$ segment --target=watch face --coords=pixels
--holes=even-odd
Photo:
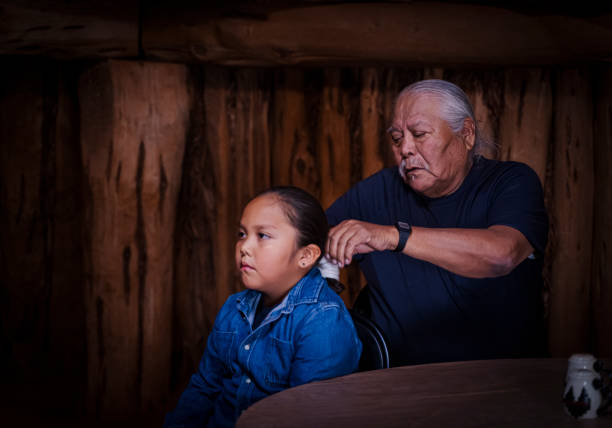
[[[407,223],[399,221],[397,222],[398,226],[403,229],[410,230],[411,228],[411,226]]]

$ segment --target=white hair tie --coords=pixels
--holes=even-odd
[[[321,273],[324,278],[332,278],[339,282],[340,272],[338,266],[330,261],[324,256],[322,256],[317,266]]]

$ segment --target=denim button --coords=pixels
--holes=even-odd
[[[248,344],[247,343],[244,347],[244,349],[248,351],[250,349],[250,345]]]
[[[246,381],[244,381],[248,384],[252,383],[251,382],[251,379],[250,378],[246,378]]]

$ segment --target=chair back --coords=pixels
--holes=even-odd
[[[380,328],[371,320],[353,309],[349,309],[354,324],[358,335],[363,345],[362,353],[359,364],[359,371],[364,371],[389,368],[389,356],[387,342]]]

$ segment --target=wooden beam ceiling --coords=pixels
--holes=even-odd
[[[557,64],[612,61],[612,13],[603,6],[589,8],[586,2],[578,13],[559,7],[545,10],[543,5],[529,7],[527,2],[503,3],[496,7],[470,2],[397,1],[392,2],[266,1],[238,1],[221,3],[216,7],[185,3],[122,1],[34,1],[0,0],[0,55],[42,55],[60,58],[129,58],[248,66],[382,64],[414,64],[445,65],[457,64],[510,65]]]

